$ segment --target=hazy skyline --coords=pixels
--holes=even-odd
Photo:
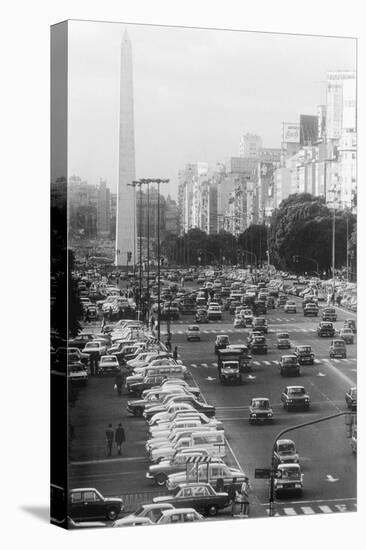
[[[132,44],[135,132],[136,178],[157,177],[170,178],[169,190],[165,185],[162,193],[176,196],[178,171],[188,162],[203,161],[212,166],[232,156],[238,156],[240,135],[249,132],[261,135],[264,147],[279,147],[282,121],[297,122],[300,114],[316,114],[317,105],[325,103],[326,73],[332,70],[356,70],[356,43],[355,39],[198,29],[71,21],[69,35],[69,176],[74,174],[95,185],[104,177],[112,191],[116,191],[118,175],[119,99],[120,53],[123,33],[126,28]]]

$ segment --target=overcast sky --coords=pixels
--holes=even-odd
[[[132,43],[134,94],[136,177],[170,178],[169,191],[176,197],[178,171],[188,162],[203,161],[213,166],[218,162],[224,162],[231,156],[238,156],[240,135],[249,132],[261,135],[265,147],[280,147],[281,122],[297,122],[300,114],[316,114],[317,105],[325,103],[326,73],[330,70],[356,70],[356,42],[352,39],[179,28],[74,21],[69,26],[69,175],[77,175],[95,185],[104,177],[113,191],[117,188],[118,164],[120,47],[123,34],[127,28]]]

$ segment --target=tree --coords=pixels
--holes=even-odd
[[[268,233],[268,229],[266,225],[261,225],[251,224],[238,238],[238,248],[244,251],[246,250],[250,252],[255,255],[258,263],[262,264],[266,259],[267,245]],[[256,261],[253,255],[249,255],[249,263],[252,264]]]

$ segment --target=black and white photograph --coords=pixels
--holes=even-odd
[[[63,388],[65,400],[65,436],[55,443],[54,454],[62,443],[68,448],[63,460],[66,483],[58,481],[59,456],[53,459],[51,471],[51,522],[71,528],[152,526],[168,524],[353,513],[357,511],[357,71],[356,38],[257,32],[70,20],[53,26],[51,33],[51,103],[53,119],[51,173],[51,368],[54,391]],[[60,122],[59,109],[67,107],[67,122]]]

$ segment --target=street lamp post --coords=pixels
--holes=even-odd
[[[158,341],[160,342],[161,333],[160,329],[161,317],[160,291],[160,267],[161,263],[160,252],[160,183],[168,183],[170,179],[158,179],[156,180],[158,191],[157,216],[158,220],[157,231],[157,253],[158,275],[158,312],[157,327],[157,331]]]
[[[134,233],[133,254],[133,260],[134,264],[133,269],[133,276],[134,286],[135,288],[136,280],[136,186],[138,185],[138,181],[132,181],[131,183],[127,183],[127,186],[132,186],[133,188],[134,200]]]

